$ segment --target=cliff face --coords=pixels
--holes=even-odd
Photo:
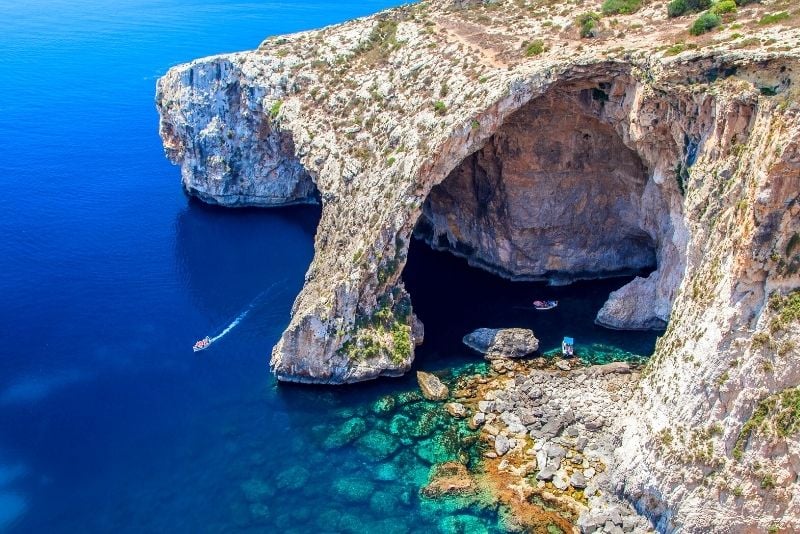
[[[281,380],[322,383],[351,382],[406,372],[422,335],[400,277],[412,232],[503,276],[563,281],[645,269],[654,271],[612,294],[596,320],[614,328],[667,328],[619,431],[624,437],[612,475],[620,491],[647,510],[663,529],[767,528],[775,522],[798,528],[797,475],[800,470],[795,432],[741,431],[763,400],[777,396],[766,411],[780,413],[782,393],[799,384],[797,323],[780,299],[798,287],[800,142],[797,82],[799,31],[791,26],[760,26],[756,22],[769,6],[743,7],[738,19],[748,33],[747,44],[729,30],[687,44],[662,46],[689,39],[684,29],[689,19],[665,20],[662,5],[600,24],[600,37],[581,40],[571,17],[511,2],[465,8],[426,2],[326,29],[266,40],[255,52],[207,58],[173,68],[159,81],[157,99],[166,154],[181,167],[186,192],[223,205],[269,205],[311,201],[317,190],[323,206],[313,259],[287,329],[273,351],[270,367]],[[532,47],[531,36],[542,38],[542,51]],[[762,485],[767,465],[775,482]]]
[[[234,56],[209,62],[202,62],[182,71],[176,84],[164,91],[165,86],[159,83],[156,101],[162,116],[160,131],[167,157],[173,162],[181,165],[182,182],[186,192],[206,202],[226,206],[274,206],[315,202],[316,189],[313,180],[297,156],[291,134],[276,128],[271,119],[271,109],[263,109],[264,97],[283,90],[279,80],[271,82],[277,86],[257,84],[241,74]]]

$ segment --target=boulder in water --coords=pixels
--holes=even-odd
[[[492,360],[506,358],[518,358],[526,356],[536,351],[539,346],[539,341],[532,330],[519,328],[496,329],[480,328],[465,336],[462,341],[467,346],[483,354],[487,360]]]
[[[449,389],[435,375],[421,371],[417,371],[417,379],[423,395],[426,399],[435,401],[444,400],[449,396]]]

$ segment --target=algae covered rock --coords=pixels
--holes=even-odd
[[[423,495],[430,498],[434,498],[449,495],[462,495],[474,493],[476,488],[474,479],[467,469],[465,465],[457,462],[448,462],[435,465],[431,468],[428,484],[420,491]]]
[[[443,384],[439,378],[432,374],[421,371],[417,371],[417,379],[423,395],[426,399],[435,401],[444,400],[448,397],[449,393],[447,386]]]
[[[255,503],[263,500],[274,495],[275,491],[274,487],[265,480],[253,478],[246,481],[241,484],[241,488],[245,498],[248,502]]]
[[[374,413],[379,415],[391,413],[395,409],[396,401],[394,397],[387,395],[379,399],[373,404],[372,409]]]
[[[350,502],[365,502],[370,499],[374,489],[374,485],[368,480],[357,477],[345,477],[337,480],[334,484],[334,491],[343,501]]]
[[[532,330],[519,328],[496,329],[480,328],[465,336],[462,341],[467,346],[483,354],[487,360],[506,358],[518,358],[526,356],[538,350],[539,342]]]
[[[280,489],[297,490],[304,486],[310,477],[310,473],[306,468],[299,466],[294,466],[278,474],[275,481],[276,487]]]
[[[348,420],[340,427],[329,435],[323,442],[323,448],[328,450],[338,448],[353,442],[366,432],[366,423],[363,418],[356,417]]]
[[[490,531],[486,524],[479,518],[473,515],[459,514],[460,515],[449,516],[442,519],[439,524],[439,531],[445,534],[456,534],[460,533],[481,534],[488,534]]]
[[[358,449],[366,455],[376,460],[382,460],[390,456],[399,448],[400,444],[396,438],[391,435],[378,430],[372,430],[360,438],[357,443]]]

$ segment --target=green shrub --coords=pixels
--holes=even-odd
[[[446,114],[447,110],[446,104],[442,101],[438,100],[433,105],[435,113],[438,115],[442,115]]]
[[[583,38],[596,37],[599,32],[599,27],[600,15],[593,12],[587,12],[577,17],[576,21],[580,28],[580,36]]]
[[[760,3],[760,0],[735,0],[737,6],[742,6],[755,3]]]
[[[785,20],[791,17],[787,11],[783,11],[781,12],[773,13],[765,15],[759,20],[759,25],[765,25],[777,23]]]
[[[525,48],[525,56],[530,57],[538,55],[545,51],[544,41],[538,39],[529,43]]]
[[[721,0],[714,4],[711,9],[712,13],[719,15],[731,13],[735,13],[737,10],[736,4],[734,0]]]
[[[270,116],[272,119],[276,119],[280,112],[282,105],[282,101],[279,100],[274,103],[271,107],[269,112]]]
[[[720,25],[722,21],[718,15],[708,12],[706,12],[698,17],[689,28],[689,32],[693,35],[697,36],[707,32]]]
[[[685,0],[673,0],[668,3],[667,8],[667,13],[670,18],[681,16],[687,12],[688,8]]]
[[[668,17],[677,17],[686,14],[698,12],[705,10],[711,7],[711,0],[673,0],[667,4]]]
[[[604,15],[625,14],[630,14],[638,11],[641,7],[641,0],[605,0],[602,5],[601,10]]]

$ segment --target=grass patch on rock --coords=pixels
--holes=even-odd
[[[764,15],[758,22],[761,25],[768,25],[777,23],[789,19],[790,17],[789,13],[785,11]]]
[[[744,449],[752,434],[756,432],[766,435],[773,435],[783,438],[796,434],[800,431],[800,387],[794,387],[785,389],[762,400],[757,406],[752,415],[744,424],[736,441],[733,451],[734,458],[738,460],[742,457]]]

